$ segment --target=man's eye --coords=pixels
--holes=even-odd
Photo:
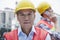
[[[20,16],[24,16],[24,14],[20,14]]]
[[[23,16],[24,16],[23,12],[20,11],[18,14],[18,15]]]
[[[27,14],[30,15],[31,15],[31,13]]]

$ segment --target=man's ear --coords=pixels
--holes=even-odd
[[[17,17],[18,22],[19,21],[19,17],[20,16],[16,15]]]
[[[43,17],[47,17],[47,15],[43,13]]]
[[[34,20],[36,16],[36,15],[35,13],[34,16]]]

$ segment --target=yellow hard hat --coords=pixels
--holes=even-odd
[[[31,9],[35,11],[35,8],[33,4],[29,1],[25,0],[26,1],[23,0],[19,2],[16,7],[15,12],[16,12],[23,9]]]
[[[42,2],[37,8],[38,11],[41,15],[44,11],[45,13],[45,10],[49,8],[50,6],[51,8],[50,4],[49,4],[46,2]]]

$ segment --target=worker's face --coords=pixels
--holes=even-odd
[[[19,22],[22,27],[26,27],[25,28],[30,26],[31,27],[33,25],[35,17],[35,12],[33,10],[29,9],[23,9],[25,10],[21,10],[17,12],[17,18]]]
[[[50,8],[49,8],[43,13],[46,18],[51,18],[53,15],[53,10]]]

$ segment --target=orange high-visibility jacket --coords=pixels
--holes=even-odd
[[[35,27],[36,33],[35,32],[32,40],[45,40],[48,33],[49,32],[47,32],[44,30],[37,27]],[[8,33],[4,34],[4,38],[7,40],[18,40],[18,29],[15,30]]]
[[[45,24],[48,28],[52,29],[54,26],[50,24],[46,21],[42,20],[40,20],[36,26],[39,26],[41,24]]]

